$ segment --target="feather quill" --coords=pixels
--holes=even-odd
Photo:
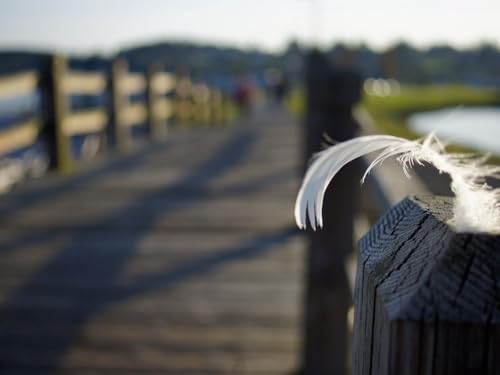
[[[477,158],[467,155],[446,153],[445,148],[433,133],[423,139],[411,141],[404,138],[386,135],[375,135],[358,137],[332,146],[314,155],[311,165],[307,171],[297,197],[295,208],[295,218],[299,228],[305,229],[308,220],[313,230],[323,227],[322,209],[325,192],[330,182],[343,166],[355,159],[369,153],[379,151],[377,156],[367,169],[362,178],[362,182],[374,167],[390,157],[397,156],[397,160],[402,166],[404,174],[409,178],[409,169],[416,164],[422,165],[426,163],[433,165],[441,172],[449,174],[451,178],[451,188],[455,195],[454,216],[452,223],[458,232],[500,232],[500,189],[494,189],[485,183],[485,177],[500,178],[500,167],[484,165],[484,158]]]

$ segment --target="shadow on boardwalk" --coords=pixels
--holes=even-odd
[[[57,369],[68,351],[79,339],[81,328],[93,318],[108,307],[121,301],[171,287],[188,279],[214,270],[232,262],[258,257],[290,241],[297,233],[293,227],[285,226],[278,230],[266,232],[257,232],[235,246],[224,248],[215,248],[211,251],[181,262],[165,270],[160,269],[124,282],[120,278],[130,259],[136,255],[145,236],[155,230],[155,223],[159,216],[175,215],[178,211],[189,209],[208,198],[231,196],[241,199],[256,189],[266,189],[282,180],[289,180],[296,175],[295,168],[284,169],[277,173],[264,174],[215,191],[205,189],[209,184],[220,177],[241,168],[258,139],[258,133],[248,128],[232,131],[230,135],[209,159],[199,164],[174,183],[158,188],[142,191],[138,197],[127,204],[101,217],[95,222],[87,223],[91,227],[80,227],[50,228],[45,231],[30,231],[21,229],[22,233],[1,243],[0,253],[22,252],[24,248],[42,243],[63,234],[70,239],[47,260],[43,266],[24,280],[20,286],[3,298],[0,309],[0,368],[15,370],[23,369],[46,370]],[[141,166],[147,156],[160,150],[158,145],[154,148],[129,156],[61,184],[26,193],[21,199],[3,202],[0,211],[5,222],[9,215],[47,198],[57,199],[58,195],[75,190],[75,199],[79,199],[78,190],[82,184],[90,184],[112,172],[132,170]],[[124,236],[126,240],[117,241],[118,249],[112,249],[106,257],[91,250],[93,243],[106,242]],[[108,364],[112,368],[120,368],[120,363]],[[59,318],[63,321],[62,329],[57,327]],[[175,204],[165,204],[165,201],[175,201]]]

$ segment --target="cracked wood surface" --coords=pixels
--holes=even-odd
[[[500,284],[497,279],[500,272],[500,236],[454,232],[447,223],[451,215],[451,202],[449,198],[429,197],[425,198],[408,198],[389,211],[369,232],[360,243],[360,255],[355,299],[354,374],[500,374],[500,362],[497,355],[500,349]]]

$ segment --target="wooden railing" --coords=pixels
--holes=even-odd
[[[53,56],[48,77],[47,72],[29,71],[0,76],[0,101],[23,95],[38,94],[43,97],[44,108],[40,108],[39,114],[28,117],[0,129],[0,161],[8,157],[13,163],[18,156],[14,155],[18,150],[29,147],[42,140],[46,146],[46,157],[60,172],[69,173],[77,169],[80,160],[91,158],[100,150],[130,151],[136,142],[135,130],[140,129],[151,140],[158,141],[167,138],[167,125],[172,122],[193,122],[210,124],[224,122],[225,115],[221,104],[223,101],[221,92],[201,83],[194,83],[187,77],[178,78],[174,74],[163,71],[157,66],[153,65],[144,72],[129,72],[127,60],[120,59],[114,62],[110,69],[103,67],[100,71],[76,70],[70,68],[67,57]],[[99,99],[91,108],[78,109],[72,108],[71,101],[74,96]],[[84,139],[85,150],[75,150],[74,140],[79,137]]]
[[[371,216],[383,216],[357,245],[353,242],[354,232],[353,220],[357,214],[367,215],[367,209],[358,189],[360,176],[370,161],[366,160],[342,170],[326,193],[323,211],[324,227],[322,231],[308,232],[309,242],[307,267],[304,339],[301,375],[334,374],[377,375],[500,374],[500,282],[500,235],[488,233],[456,233],[449,223],[452,214],[451,199],[431,195],[407,198],[398,203],[405,196],[426,191],[416,175],[410,181],[404,178],[400,169],[384,161],[384,168],[375,169],[363,190],[368,190]],[[351,115],[352,106],[360,98],[354,94],[361,88],[355,76],[349,73],[332,70],[328,63],[318,58],[308,72],[308,110],[306,127],[307,153],[305,160],[314,152],[320,150],[325,134],[336,140],[344,140],[366,130]],[[344,266],[350,252],[358,247],[357,256],[357,273],[354,291],[354,310],[352,360],[349,360],[347,315],[352,297],[347,280],[348,272]]]
[[[156,140],[161,140],[166,138],[167,134],[167,123],[174,117],[174,97],[176,85],[176,77],[172,74],[160,71],[158,68],[152,67],[148,73],[148,109],[150,116],[150,129],[152,138]]]
[[[103,73],[69,71],[66,58],[59,56],[53,57],[52,72],[52,80],[53,78],[52,95],[54,115],[53,117],[54,123],[56,154],[56,161],[58,169],[63,172],[71,172],[74,168],[74,162],[73,151],[71,145],[71,137],[78,135],[103,135],[109,120],[106,108],[95,108],[78,111],[72,111],[68,101],[69,95],[84,95],[91,96],[102,95],[107,90],[107,76]]]
[[[39,79],[38,73],[34,71],[30,71],[19,73],[5,77],[0,77],[0,99],[2,99],[27,93],[34,91],[37,87]]]
[[[120,59],[113,64],[112,71],[112,82],[114,125],[114,139],[119,150],[123,152],[130,149],[132,145],[132,137],[133,127],[146,123],[148,115],[147,103],[143,102],[131,102],[131,96],[136,95],[145,94],[147,89],[147,81],[145,76],[141,74],[129,72],[126,60]]]
[[[6,191],[26,176],[34,175],[37,176],[45,172],[48,165],[48,155],[43,155],[44,149],[44,145],[38,145],[39,149],[34,146],[29,150],[30,146],[34,145],[40,137],[43,124],[43,120],[38,113],[31,108],[28,113],[21,113],[18,111],[9,114],[14,117],[10,123],[4,124],[0,130],[0,160],[2,161],[0,167],[0,192]],[[38,72],[34,71],[27,71],[11,75],[0,77],[0,100],[6,101],[13,100],[17,98],[36,95],[39,86],[40,76]],[[10,157],[6,161],[6,157],[15,153],[17,158]]]
[[[8,128],[0,130],[0,155],[5,155],[13,151],[27,146],[33,143],[37,137],[41,126],[41,122],[39,118],[33,116],[18,123],[10,124]],[[6,99],[33,93],[37,90],[39,78],[39,75],[33,71],[29,71],[6,77],[0,77],[0,99]]]
[[[176,97],[175,101],[176,107],[175,115],[177,120],[182,123],[186,123],[190,121],[193,117],[194,112],[193,91],[193,83],[188,77],[184,76],[179,78],[176,88]]]

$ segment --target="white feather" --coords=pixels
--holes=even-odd
[[[452,190],[456,195],[453,222],[457,231],[480,232],[500,232],[500,190],[493,189],[484,183],[484,178],[488,176],[498,177],[500,173],[500,168],[482,165],[483,160],[466,155],[446,154],[444,147],[432,133],[423,140],[411,141],[403,138],[385,135],[376,135],[359,137],[330,147],[314,156],[312,163],[305,176],[300,190],[297,197],[295,208],[295,218],[299,228],[304,229],[308,220],[313,230],[323,226],[322,211],[324,196],[329,183],[342,167],[355,159],[371,152],[381,151],[370,165],[363,176],[362,183],[373,167],[381,163],[386,159],[393,156],[398,156],[397,160],[401,163],[404,174],[408,177],[408,168],[426,162],[433,165],[441,172],[449,174],[452,180],[451,186]]]

